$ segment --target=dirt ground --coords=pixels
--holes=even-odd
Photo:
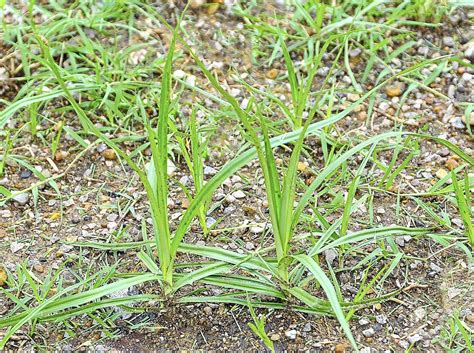
[[[61,196],[47,184],[40,185],[37,200],[30,191],[26,202],[9,202],[0,207],[0,264],[13,275],[20,264],[24,264],[36,278],[43,279],[51,271],[61,269],[64,284],[71,285],[104,266],[115,266],[120,273],[145,270],[137,260],[137,250],[107,251],[70,245],[75,242],[142,242],[141,220],[151,229],[146,196],[137,177],[126,164],[115,158],[110,159],[104,154],[107,147],[98,141],[86,151],[65,133],[61,138],[57,150],[66,152],[53,158],[50,149],[25,131],[15,141],[10,154],[25,158],[44,172],[55,176]],[[387,300],[357,310],[350,323],[356,340],[365,351],[391,351],[446,352],[446,329],[453,314],[457,314],[473,332],[474,328],[474,264],[456,242],[443,245],[429,237],[401,238],[394,240],[404,256],[382,285],[371,290],[368,299],[394,292]],[[135,352],[162,350],[249,351],[265,351],[265,347],[247,325],[252,319],[246,307],[219,304],[170,305],[165,310],[151,303],[143,303],[143,313],[127,313],[118,309],[106,310],[95,316],[85,315],[60,323],[37,324],[32,337],[28,326],[22,327],[7,344],[5,352],[35,350]],[[383,89],[378,93],[375,112],[367,125],[367,104],[336,124],[336,132],[342,136],[360,139],[402,126],[407,131],[419,131],[449,140],[469,155],[474,155],[474,144],[461,118],[463,112],[457,102],[474,102],[474,70],[453,62],[425,89],[417,87],[399,107],[399,96],[389,98]],[[235,78],[237,72],[253,86],[289,94],[285,81],[268,79],[269,70],[285,71],[283,60],[278,60],[270,67],[251,61],[251,32],[245,29],[245,19],[222,8],[210,15],[203,9],[191,9],[185,26],[198,54],[203,56],[207,64],[213,63],[230,89],[245,90]],[[257,162],[252,162],[216,191],[210,218],[219,223],[205,239],[196,224],[185,237],[187,242],[216,246],[245,253],[267,243],[268,215],[262,181]],[[373,215],[364,206],[353,214],[351,229],[358,230],[369,224],[433,227],[439,236],[450,232],[442,227],[409,194],[421,192],[438,181],[437,174],[440,169],[449,169],[449,163],[463,163],[448,150],[433,142],[420,140],[420,153],[414,157],[392,191],[370,190],[373,206]],[[350,346],[336,319],[286,310],[256,310],[267,317],[266,331],[274,342],[277,351],[350,351]],[[463,56],[474,33],[474,25],[467,10],[460,10],[453,15],[444,17],[442,26],[433,28],[409,28],[416,44],[408,50],[406,60],[395,64],[402,68],[420,56],[429,57],[453,54]],[[353,300],[365,275],[371,278],[390,263],[386,257],[370,263],[370,267],[356,266],[378,244],[372,244],[342,256],[336,255],[334,266],[343,296]],[[208,178],[236,153],[242,145],[240,131],[226,122],[217,119],[207,161]],[[184,213],[187,201],[178,183],[189,177],[183,159],[177,156],[170,188],[170,215],[175,221]],[[27,189],[39,181],[29,170],[17,162],[7,162],[4,178],[0,180],[0,185],[17,190]],[[311,136],[307,142],[305,178],[311,179],[323,165],[321,142]],[[455,229],[463,226],[457,211],[443,195],[424,198],[439,215],[446,214]],[[195,74],[197,86],[209,89],[205,79],[191,60],[184,56],[176,61],[173,67]],[[22,84],[6,80],[0,89],[4,101],[12,101]],[[6,317],[15,303],[0,292],[0,317]],[[160,293],[156,285],[148,284],[132,288],[126,293]],[[357,76],[365,69],[364,59],[355,56],[350,66]],[[70,113],[65,119],[67,126],[79,129],[79,124]],[[390,161],[392,151],[388,150],[379,156],[380,160]],[[377,71],[370,72],[367,87],[373,86]],[[244,198],[228,198],[239,189],[246,193]],[[163,5],[170,15],[179,12],[180,6],[173,8]],[[206,290],[214,294],[221,294],[221,289],[209,286]],[[356,169],[361,160],[348,162],[349,168]],[[446,37],[456,38],[454,46],[446,45]],[[343,192],[348,187],[343,183],[333,193]],[[328,197],[320,201],[329,207],[333,201]],[[340,216],[343,210],[338,209],[328,219]],[[278,149],[282,158],[287,158],[287,150]],[[60,106],[65,102],[59,99],[50,106]],[[370,191],[360,189],[357,198]],[[55,125],[46,121],[41,129]],[[3,55],[7,55],[9,47],[2,47]],[[349,86],[341,74],[341,85]],[[146,49],[162,51],[162,46]],[[285,11],[277,6],[268,10]],[[11,122],[18,129],[22,122]],[[128,142],[126,148],[132,150],[134,145]],[[269,54],[271,48],[260,48]],[[251,231],[254,226],[264,231]],[[343,105],[354,98],[348,97]]]

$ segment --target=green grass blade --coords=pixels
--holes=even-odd
[[[333,285],[322,269],[319,266],[310,256],[302,254],[298,255],[295,255],[294,258],[303,264],[313,275],[321,286],[325,293],[331,305],[335,315],[347,337],[354,349],[358,352],[357,344],[353,336],[346,318],[338,299],[336,291]]]

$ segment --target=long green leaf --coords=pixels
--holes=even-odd
[[[346,318],[338,299],[336,291],[333,285],[322,269],[320,267],[310,256],[303,254],[295,255],[294,258],[303,264],[313,274],[317,281],[321,286],[327,296],[335,315],[347,337],[355,350],[359,351],[355,340],[353,336]]]

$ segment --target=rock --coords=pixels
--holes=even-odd
[[[179,69],[177,70],[175,70],[173,74],[173,77],[177,79],[181,79],[185,78],[186,74],[183,70]]]
[[[371,322],[366,318],[361,318],[358,323],[360,324],[358,325],[364,326],[369,324]]]
[[[415,335],[410,336],[407,338],[410,344],[412,344],[412,345],[422,340],[422,336],[418,334],[413,334]]]
[[[470,315],[466,315],[465,319],[470,323],[474,323],[474,314],[468,314]]]
[[[250,250],[249,251],[254,249],[255,247],[253,243],[251,242],[246,242],[245,246],[246,250]]]
[[[278,76],[279,72],[277,69],[274,68],[267,71],[266,76],[268,79],[272,79],[273,80]]]
[[[278,341],[280,339],[280,335],[276,333],[273,333],[270,337],[271,340],[274,341]]]
[[[451,171],[455,169],[459,166],[459,164],[455,159],[451,158],[450,158],[446,161],[445,165],[447,169]]]
[[[422,307],[418,307],[420,308],[415,309],[414,313],[416,320],[416,321],[420,321],[425,319],[426,314],[426,310]]]
[[[6,282],[8,278],[6,271],[2,268],[0,268],[0,286],[3,286]]]
[[[218,171],[214,168],[210,166],[206,166],[203,171],[204,175],[208,175],[211,176],[216,174],[217,172]]]
[[[458,288],[448,288],[447,294],[448,298],[448,299],[452,299],[456,297],[462,293],[462,290]]]
[[[238,190],[233,193],[232,194],[233,197],[237,199],[242,199],[246,197],[246,195],[242,190]]]
[[[167,169],[168,177],[169,177],[173,176],[177,168],[173,162],[174,161],[172,161],[168,159],[167,162]]]
[[[348,93],[347,96],[347,100],[351,102],[356,102],[359,98],[360,100],[360,95],[353,93]]]
[[[228,203],[233,203],[237,200],[236,199],[233,195],[230,194],[226,196],[225,199]]]
[[[443,36],[442,42],[443,40],[443,45],[449,47],[453,47],[455,46],[455,42],[453,38],[454,37],[446,36],[444,38]]]
[[[206,0],[191,0],[190,3],[191,8],[194,8],[195,9],[200,7],[206,4]]]
[[[298,171],[303,172],[305,172],[307,169],[309,165],[308,162],[298,162],[297,167]]]
[[[297,335],[297,331],[293,329],[291,330],[289,330],[285,332],[285,336],[292,340],[295,340]]]
[[[395,82],[395,83],[388,85],[385,87],[385,91],[388,97],[396,97],[401,96],[404,90],[404,86],[403,83],[399,82]]]
[[[366,337],[373,337],[375,333],[375,330],[373,328],[369,328],[367,329],[362,331],[362,334]]]
[[[4,209],[6,210],[0,210],[0,217],[3,218],[8,218],[12,217],[12,214],[10,210],[8,209]]]
[[[420,46],[417,51],[418,53],[419,54],[423,56],[427,56],[429,53],[429,48],[426,46]]]
[[[474,42],[473,42],[465,49],[464,53],[464,57],[470,60],[470,61],[474,61]]]
[[[212,15],[216,13],[220,6],[221,5],[217,2],[213,2],[208,5],[207,12],[208,15]]]
[[[77,224],[81,222],[81,218],[79,214],[75,212],[72,216],[71,221],[73,224]]]
[[[0,82],[7,80],[9,78],[9,74],[8,70],[4,67],[0,67]]]
[[[330,70],[330,68],[328,67],[322,67],[317,70],[317,75],[321,77],[324,77],[328,75]]]
[[[387,317],[385,315],[381,314],[379,315],[377,315],[376,318],[377,323],[383,325],[387,323]]]
[[[250,229],[251,233],[255,234],[259,234],[263,233],[264,229],[263,227],[256,226],[252,226]]]
[[[439,150],[438,154],[443,157],[447,157],[450,153],[449,149],[447,148],[441,148],[443,149]]]
[[[378,109],[383,112],[387,111],[390,107],[390,104],[388,102],[384,101],[379,104]]]
[[[10,245],[10,249],[12,253],[16,253],[22,249],[23,249],[25,245],[24,244],[13,241]]]
[[[456,116],[450,119],[450,121],[451,125],[455,128],[459,129],[463,129],[467,126],[463,123],[463,117]]]
[[[376,303],[375,305],[374,303],[374,309],[379,311],[380,310],[382,309],[382,305],[380,303]]]
[[[30,177],[31,177],[32,173],[31,170],[27,169],[26,170],[22,170],[20,174],[20,178],[22,179],[26,179]]]
[[[395,237],[395,243],[401,247],[404,247],[405,245],[405,240],[403,236],[399,236]]]
[[[102,154],[105,159],[108,160],[116,160],[117,158],[117,156],[114,150],[109,148],[109,149],[104,150]]]
[[[29,200],[29,193],[20,193],[12,198],[12,200],[16,202],[20,205],[23,206],[27,204]]]
[[[60,150],[56,152],[54,156],[54,159],[59,162],[64,160],[64,159],[68,157],[69,153],[66,151]]]
[[[465,82],[468,82],[472,80],[473,79],[473,75],[469,73],[466,72],[462,74],[461,80]]]
[[[39,264],[35,264],[33,267],[34,270],[39,273],[44,273],[45,269],[43,265]]]
[[[347,346],[344,344],[340,344],[342,343],[335,345],[335,353],[344,353]]]
[[[208,228],[212,226],[217,222],[215,218],[211,217],[207,217],[206,220],[206,225]]]
[[[455,95],[456,87],[454,85],[450,85],[448,88],[447,94],[449,98],[454,99]]]
[[[409,344],[410,343],[405,340],[400,340],[399,342],[399,346],[405,349],[408,349],[409,345]]]
[[[441,273],[443,271],[441,267],[432,262],[430,264],[430,269],[435,272],[437,273]]]
[[[303,329],[304,332],[309,332],[313,329],[312,328],[310,323],[306,323]]]
[[[333,249],[328,249],[324,251],[324,255],[327,261],[331,264],[336,260],[338,256],[337,252]]]
[[[103,152],[107,149],[107,145],[105,144],[99,144],[96,149],[98,153],[102,153]]]
[[[448,173],[445,169],[441,168],[437,170],[436,174],[435,174],[438,179],[441,179],[447,176],[448,174]]]
[[[207,305],[204,309],[204,313],[209,316],[212,315],[212,308],[208,306]]]
[[[181,203],[181,207],[184,209],[188,209],[190,204],[190,203],[189,199],[185,198],[184,198]]]
[[[354,48],[349,51],[349,56],[351,57],[355,57],[359,56],[362,52],[363,51],[359,48]]]
[[[452,218],[451,221],[453,224],[459,227],[463,227],[464,225],[463,221],[461,219],[457,218]]]

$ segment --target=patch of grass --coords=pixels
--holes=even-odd
[[[61,286],[61,271],[47,276],[41,283],[26,266],[20,266],[2,291],[14,305],[7,317],[0,319],[0,328],[9,327],[0,347],[23,325],[44,322],[59,322],[78,315],[88,314],[112,336],[108,326],[97,314],[97,310],[120,306],[132,312],[131,303],[142,301],[160,305],[211,302],[248,306],[254,321],[252,329],[270,349],[274,348],[265,331],[264,316],[257,317],[253,308],[290,309],[302,312],[336,317],[354,349],[359,349],[348,324],[358,309],[394,296],[399,290],[368,299],[368,291],[375,288],[382,292],[383,284],[406,256],[393,241],[395,236],[432,237],[445,245],[448,238],[429,227],[373,226],[374,191],[388,193],[420,151],[419,141],[427,139],[446,147],[472,167],[473,158],[446,140],[428,135],[397,130],[363,138],[340,132],[337,124],[366,101],[371,112],[378,91],[391,81],[404,80],[410,84],[401,102],[416,88],[429,86],[446,66],[446,57],[414,62],[399,71],[389,65],[415,43],[409,40],[400,49],[389,52],[387,46],[392,43],[384,36],[384,31],[401,25],[400,15],[409,12],[406,1],[394,7],[382,7],[383,1],[367,1],[335,7],[317,1],[295,2],[295,21],[284,25],[285,18],[275,17],[275,22],[256,17],[245,9],[239,10],[258,41],[271,41],[268,66],[279,60],[285,67],[278,79],[288,85],[288,100],[270,89],[264,90],[238,78],[250,98],[246,107],[241,106],[181,35],[181,17],[173,29],[151,6],[138,1],[101,4],[101,11],[93,11],[91,3],[57,4],[57,15],[48,7],[31,5],[29,17],[17,27],[10,26],[6,38],[20,52],[25,84],[15,99],[0,114],[0,128],[4,127],[10,119],[25,123],[34,139],[43,143],[54,154],[65,134],[69,134],[83,153],[95,145],[86,139],[91,137],[108,145],[138,177],[145,191],[152,220],[152,232],[149,236],[146,222],[142,223],[143,242],[121,242],[126,233],[126,227],[109,236],[108,242],[81,242],[74,245],[108,251],[136,250],[145,272],[120,273],[113,267],[107,267],[95,274],[88,272],[80,282],[68,287]],[[204,234],[209,234],[207,218],[213,194],[226,180],[255,159],[260,163],[255,175],[262,173],[271,226],[257,250],[240,253],[218,247],[189,244],[186,237],[193,222],[198,221]],[[223,116],[240,129],[243,143],[237,155],[225,163],[211,179],[205,181],[203,169],[208,150],[197,115],[200,106],[196,103],[188,113],[180,98],[188,93],[216,102],[217,115]],[[135,25],[136,15],[146,17],[153,25],[167,28],[170,35],[165,56],[139,58],[137,54],[145,45],[99,42],[91,33],[102,33],[109,37],[123,29],[131,36],[140,34]],[[438,182],[422,195],[409,195],[441,227],[451,227],[446,218],[437,214],[420,196],[454,195],[471,245],[473,241],[470,190],[473,178],[466,176],[462,182],[455,181],[457,170],[452,174],[453,186],[443,185],[449,177]],[[322,260],[330,251],[342,258],[358,252],[365,255],[351,270],[387,261],[370,279],[367,269],[354,299],[349,302],[342,294],[336,275],[345,270]],[[172,182],[167,174],[172,153],[182,156],[193,181],[193,188],[182,187],[190,202],[187,209],[177,221],[171,219],[167,208]],[[188,84],[172,76],[174,62],[188,54],[211,86],[205,89]],[[7,159],[33,171],[42,183],[48,183],[59,193],[55,180],[34,172],[32,164],[11,154],[12,140],[3,140],[0,176]],[[301,159],[314,156],[309,145],[316,138],[321,144],[322,162],[311,167],[312,178],[307,180],[298,166]],[[160,294],[111,297],[113,293],[150,282],[158,284]],[[351,48],[360,48],[368,62],[361,76],[353,72],[349,55]],[[365,228],[353,229],[354,212],[367,203],[370,215]],[[345,71],[352,87],[341,92],[333,72]],[[356,101],[335,109],[341,94],[358,92]],[[209,286],[217,286],[226,290],[221,296],[201,294]],[[3,205],[18,192],[0,187]],[[34,24],[33,9],[49,16],[42,24]],[[432,75],[426,79],[419,71],[428,65],[437,65]],[[37,127],[59,123],[59,129],[45,133]],[[329,61],[330,67],[321,80],[317,80],[318,70]],[[63,46],[61,42],[72,37],[80,44]],[[369,79],[369,74],[376,65],[379,70],[373,83]],[[370,244],[378,245],[369,254],[359,250]],[[379,156],[388,150],[392,150],[388,163]],[[395,39],[405,40],[410,35],[401,30]],[[190,255],[189,263],[178,259],[178,253]],[[382,14],[389,19],[383,25],[376,21]],[[150,35],[150,43],[156,44],[156,36]],[[151,149],[150,159],[142,152]],[[370,175],[377,168],[382,175]],[[256,58],[266,53],[254,53]]]

